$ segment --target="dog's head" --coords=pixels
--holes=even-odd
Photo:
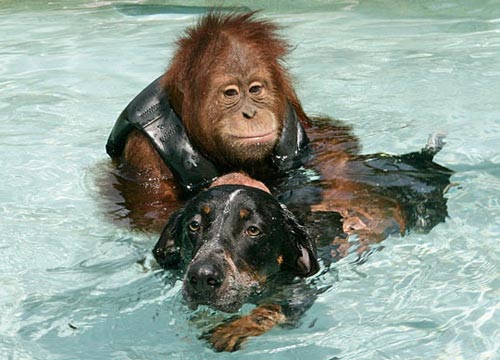
[[[319,268],[314,245],[306,230],[291,213],[270,194],[256,188],[240,185],[220,185],[202,192],[187,203],[185,207],[172,215],[153,251],[155,258],[161,266],[167,269],[185,269],[183,281],[183,296],[193,310],[199,305],[207,305],[213,308],[227,312],[237,311],[243,304],[253,296],[264,290],[266,282],[281,276],[294,276],[307,277],[317,272]]]

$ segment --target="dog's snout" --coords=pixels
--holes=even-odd
[[[197,264],[193,264],[190,268],[187,275],[187,279],[191,287],[200,292],[212,291],[219,287],[222,283],[224,279],[223,274],[214,264],[206,263],[199,263]]]

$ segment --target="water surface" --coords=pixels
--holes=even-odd
[[[4,1],[0,6],[0,230],[0,359],[213,359],[217,358],[274,359],[500,359],[500,201],[500,8],[495,0],[354,1],[225,2],[230,5],[264,9],[262,15],[283,24],[283,35],[295,46],[287,61],[301,99],[308,113],[329,115],[352,123],[366,153],[383,151],[401,153],[420,149],[433,131],[447,131],[447,144],[436,160],[457,172],[451,180],[458,184],[448,193],[449,219],[428,233],[389,238],[363,265],[353,264],[354,254],[333,265],[330,271],[317,277],[318,283],[334,285],[318,299],[295,329],[277,329],[252,341],[238,354],[215,354],[197,338],[201,321],[217,322],[218,314],[192,314],[182,302],[178,285],[167,285],[162,272],[150,269],[156,234],[134,232],[105,220],[98,200],[95,177],[109,165],[103,146],[116,117],[132,97],[166,68],[177,36],[194,21],[207,2],[189,2],[194,8],[139,6],[139,2],[73,1],[62,2]]]

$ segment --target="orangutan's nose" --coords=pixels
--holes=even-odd
[[[246,106],[242,111],[243,117],[246,119],[252,119],[255,115],[257,111],[257,109],[253,106]]]

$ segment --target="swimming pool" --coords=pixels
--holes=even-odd
[[[95,178],[110,165],[103,146],[117,116],[132,97],[166,68],[176,36],[204,9],[199,7],[147,6],[138,3],[74,1],[48,3],[5,1],[0,6],[0,230],[0,359],[210,359],[235,357],[249,359],[488,359],[500,358],[500,210],[500,8],[495,1],[353,1],[297,1],[286,3],[255,0],[242,5],[264,9],[263,14],[285,26],[284,34],[295,47],[288,61],[301,102],[309,113],[330,115],[352,123],[366,153],[381,151],[399,153],[420,149],[432,131],[448,131],[447,144],[435,160],[457,172],[452,179],[457,185],[448,192],[449,219],[426,234],[412,233],[403,238],[392,237],[362,265],[353,264],[354,254],[336,263],[328,273],[318,276],[318,283],[334,285],[322,294],[295,329],[276,329],[250,342],[236,354],[216,354],[198,339],[200,323],[217,320],[218,315],[193,314],[183,305],[178,284],[167,286],[160,272],[150,270],[156,234],[133,232],[105,219]]]

